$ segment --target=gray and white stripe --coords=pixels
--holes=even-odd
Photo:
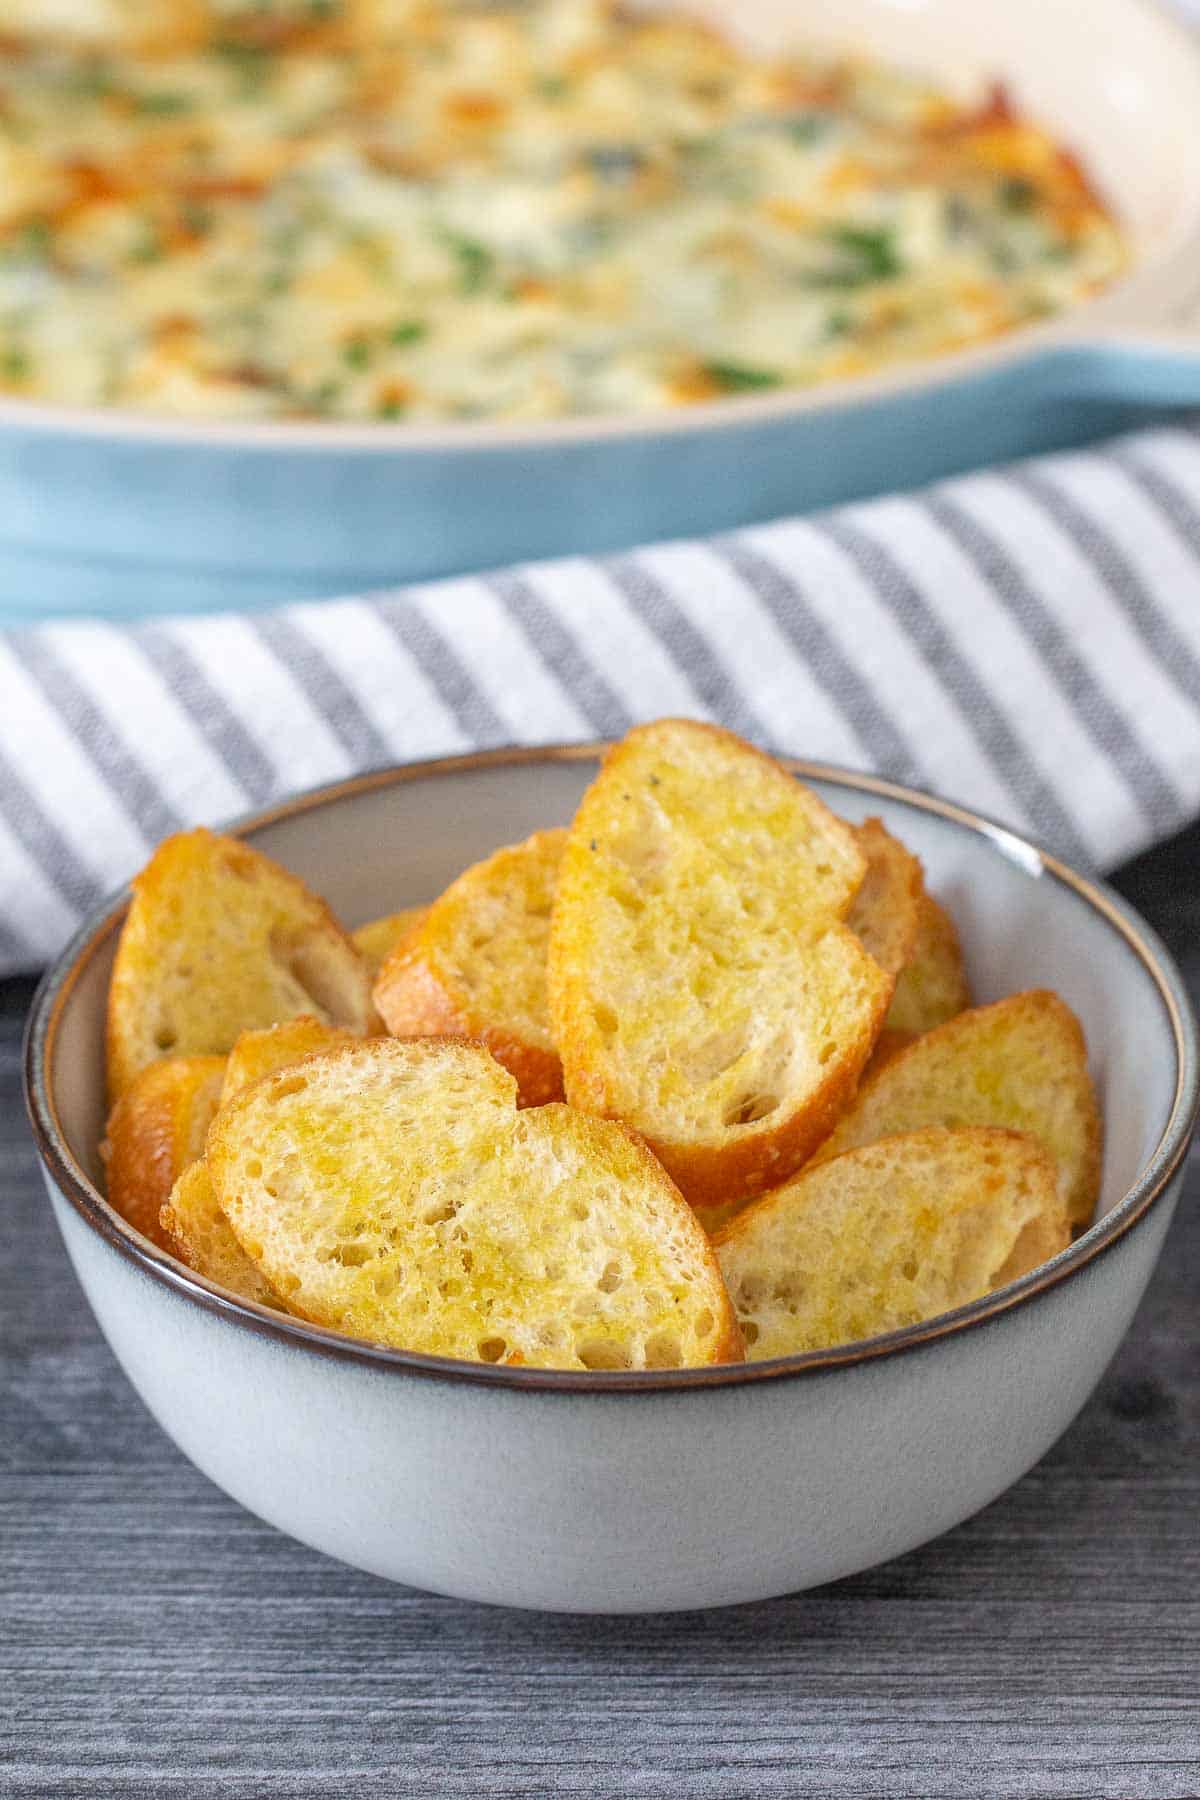
[[[137,648],[160,677],[163,685],[189,716],[191,722],[250,802],[262,802],[272,794],[278,779],[276,767],[241,723],[217,683],[204,672],[186,643],[184,633],[151,625],[132,634]]]
[[[30,632],[11,636],[9,648],[30,679],[40,687],[66,729],[75,737],[81,750],[141,832],[152,843],[179,829],[181,820],[129,744],[123,738],[85,686],[58,657],[46,636]]]
[[[1200,439],[1186,426],[1155,429],[1087,453],[944,483],[926,493],[864,503],[813,519],[777,521],[705,541],[662,544],[601,559],[572,558],[370,596],[303,604],[256,616],[180,617],[134,628],[69,621],[0,636],[0,974],[34,966],[54,952],[88,908],[128,877],[160,836],[377,765],[493,745],[611,736],[662,712],[712,718],[781,751],[868,768],[941,792],[1030,830],[1076,862],[1104,865],[1131,854],[1200,811]]]
[[[730,671],[728,655],[737,645],[729,643],[723,658],[707,635],[713,626],[705,607],[683,587],[675,593],[669,576],[671,550],[660,551],[653,569],[650,563],[652,552],[607,559],[603,566],[612,583],[658,641],[665,653],[685,674],[702,710],[734,731],[760,742],[766,738],[765,728],[742,687],[737,684]],[[687,555],[686,546],[677,549],[675,555]]]
[[[587,655],[559,614],[539,593],[530,578],[510,570],[489,579],[490,589],[519,626],[553,678],[568,690],[585,715],[593,732],[598,738],[620,737],[635,723],[617,689],[604,673]]]
[[[993,692],[983,671],[889,548],[861,520],[829,518],[820,526],[877,592],[940,680],[945,694],[977,740],[978,749],[1015,795],[1023,815],[1032,820],[1039,834],[1053,837],[1075,860],[1084,857],[1084,847],[1067,808],[1031,759],[1002,699]],[[939,501],[929,498],[930,516]]]
[[[981,578],[1007,610],[1092,738],[1096,749],[1121,769],[1139,804],[1157,832],[1168,832],[1180,821],[1176,798],[1169,779],[1106,685],[1096,679],[1075,642],[1023,574],[1000,540],[964,505],[947,495],[930,499],[931,516],[978,571]]]

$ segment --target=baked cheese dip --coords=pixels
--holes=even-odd
[[[323,0],[245,8],[107,0],[0,1],[0,388],[21,398],[194,417],[414,421],[520,419],[650,410],[821,382],[975,343],[1072,305],[1113,279],[1125,263],[1124,239],[1074,159],[996,94],[968,109],[920,78],[866,61],[752,54],[684,15],[638,15],[597,0],[460,4],[442,0]]]

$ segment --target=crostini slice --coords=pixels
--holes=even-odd
[[[310,1015],[301,1015],[275,1025],[240,1033],[226,1060],[219,1105],[225,1106],[246,1087],[272,1073],[312,1055],[338,1048],[357,1039],[357,1034],[341,1027],[326,1024]]]
[[[352,941],[367,964],[372,980],[376,978],[385,961],[403,938],[421,922],[429,909],[425,906],[417,906],[403,909],[370,921],[351,932]]]
[[[376,1039],[308,1060],[253,1085],[219,1114],[208,1139],[208,1163],[215,1195],[247,1254],[275,1289],[310,1319],[371,1341],[452,1357],[573,1369],[666,1368],[738,1358],[741,1339],[708,1240],[674,1186],[644,1146],[618,1126],[554,1105],[517,1111],[515,1080],[481,1045],[437,1039]]]
[[[1083,1033],[1076,1016],[1055,992],[1034,990],[963,1012],[902,1049],[864,1082],[856,1099],[818,1153],[819,1162],[888,1136],[932,1126],[992,1126],[1030,1133],[1045,1145],[1058,1164],[1062,1194],[1074,1228],[1090,1224],[1099,1192],[1102,1139],[1100,1112],[1089,1070]]]
[[[164,1249],[174,1249],[160,1226],[160,1210],[182,1172],[203,1153],[206,1135],[218,1105],[226,1066],[223,1056],[186,1056],[166,1058],[148,1065],[127,1086],[110,1113],[101,1154],[105,1166],[107,1197],[114,1208],[136,1229]]]
[[[867,951],[895,979],[910,961],[917,941],[920,905],[924,890],[922,867],[918,859],[874,817],[854,829],[855,838],[866,860],[865,878],[852,903],[846,921]]]
[[[709,1207],[762,1191],[801,1164],[832,1127],[850,1099],[882,1025],[894,983],[844,923],[867,869],[854,833],[775,761],[726,731],[682,719],[636,729],[608,755],[577,811],[561,866],[551,925],[548,967],[551,1021],[571,1105],[622,1121],[644,1137],[693,1205]]]
[[[199,829],[167,838],[133,883],[133,899],[120,937],[110,987],[107,1036],[110,1090],[115,1099],[143,1068],[167,1055],[226,1054],[241,1031],[307,1013],[362,1033],[371,1027],[370,979],[365,962],[324,903],[292,874],[241,841]]]
[[[397,1037],[458,1035],[481,1041],[516,1078],[522,1105],[539,1105],[563,1097],[562,1067],[551,1033],[547,999],[546,966],[552,904],[567,833],[562,828],[537,832],[522,843],[502,848],[458,877],[398,944],[383,965],[374,987],[374,1003],[388,1030]]]
[[[193,1162],[180,1176],[161,1211],[161,1228],[173,1253],[197,1273],[241,1298],[284,1311],[289,1310],[255,1263],[244,1252],[216,1198],[204,1159]]]
[[[806,1169],[741,1213],[715,1237],[714,1246],[752,1360],[802,1353],[856,1341],[919,1322],[967,1303],[1039,1265],[1068,1245],[1070,1232],[1053,1159],[1036,1138],[992,1128],[931,1129],[886,1138]]]
[[[307,1057],[357,1041],[355,1034],[304,1015],[273,1026],[240,1034],[227,1059],[215,1059],[221,1072],[219,1091],[198,1140],[190,1139],[191,1154],[177,1171],[172,1190],[165,1194],[156,1221],[166,1246],[198,1273],[244,1297],[282,1307],[283,1303],[242,1249],[216,1199],[203,1159],[208,1127],[218,1111],[252,1083]],[[131,1095],[157,1071],[170,1064],[153,1065],[134,1084]]]
[[[915,1036],[928,1032],[970,1007],[972,1002],[958,930],[950,913],[925,890],[918,900],[916,937],[909,956],[899,971],[886,1022],[886,1031]]]

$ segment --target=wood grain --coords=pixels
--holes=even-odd
[[[141,1408],[95,1329],[48,1216],[18,1095],[19,1025],[32,989],[0,985],[0,1792],[17,1800],[46,1796],[603,1796],[1041,1796],[1184,1797],[1200,1793],[1200,1379],[1196,1295],[1200,1255],[1200,1164],[1194,1164],[1169,1248],[1124,1349],[1086,1412],[1039,1468],[974,1521],[897,1562],[815,1593],[719,1613],[609,1620],[559,1618],[489,1610],[390,1587],[306,1551],[240,1511],[181,1459]],[[1121,883],[1168,939],[1200,994],[1200,831],[1192,831],[1127,870]]]

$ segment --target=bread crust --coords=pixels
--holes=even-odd
[[[182,1171],[160,1213],[160,1226],[171,1252],[185,1265],[238,1297],[300,1316],[274,1290],[260,1269],[245,1255],[216,1200],[203,1157]]]
[[[147,1066],[124,1091],[111,1112],[101,1153],[106,1169],[109,1202],[134,1228],[160,1247],[173,1252],[175,1247],[160,1223],[160,1211],[181,1174],[203,1152],[204,1138],[217,1108],[226,1060],[220,1056],[173,1057]]]

